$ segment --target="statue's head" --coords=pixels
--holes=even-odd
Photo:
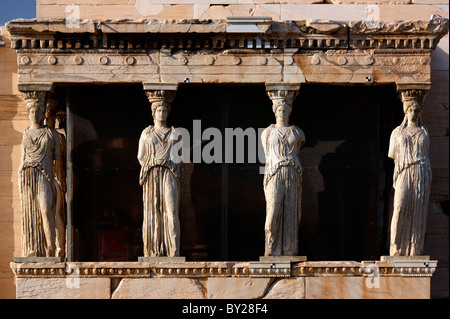
[[[283,99],[277,99],[273,101],[273,110],[275,114],[276,119],[281,119],[279,120],[287,121],[291,113],[292,109],[292,104],[291,104],[287,101]]]
[[[44,97],[40,94],[38,94],[42,92],[29,92],[28,94],[24,94],[24,98],[28,115],[31,122],[41,125],[43,122],[45,118],[46,106],[44,102]]]
[[[152,115],[155,121],[157,120],[160,121],[166,121],[171,109],[171,104],[165,101],[158,101],[152,103]]]
[[[416,123],[420,121],[422,112],[423,104],[425,96],[423,90],[409,90],[402,92],[403,111],[405,115],[409,122],[413,122]]]
[[[409,122],[417,123],[420,119],[422,112],[422,106],[421,104],[414,100],[408,100],[404,102],[404,111],[407,118]]]

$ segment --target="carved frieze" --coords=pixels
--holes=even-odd
[[[417,260],[400,263],[393,261],[365,261],[361,262],[341,261],[332,262],[328,261],[304,262],[282,264],[276,263],[246,262],[191,262],[179,263],[115,262],[83,262],[61,263],[11,263],[11,268],[17,278],[35,277],[46,278],[56,278],[76,276],[83,278],[96,277],[123,278],[151,278],[158,277],[181,278],[243,277],[257,277],[264,278],[276,277],[280,278],[293,277],[339,277],[343,276],[362,277],[371,277],[375,276],[386,277],[431,277],[437,268],[437,261],[432,260],[422,261]]]

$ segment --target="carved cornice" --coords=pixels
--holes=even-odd
[[[186,50],[211,49],[275,49],[292,48],[315,49],[344,49],[349,47],[362,48],[433,49],[440,38],[448,32],[449,26],[448,19],[436,15],[429,21],[343,21],[315,21],[299,22],[295,21],[271,22],[270,32],[260,33],[227,33],[227,22],[223,20],[81,20],[74,26],[69,24],[63,19],[44,20],[40,19],[18,19],[7,23],[7,28],[11,35],[13,48],[17,50],[48,50],[79,51],[92,49],[101,50],[117,50],[154,49],[165,48]]]
[[[449,26],[449,20],[439,15],[435,15],[428,21],[421,20],[415,21],[370,21],[366,20],[360,21],[350,21],[348,24],[351,33],[368,34],[441,34],[443,35],[448,32]]]
[[[112,20],[86,19],[79,20],[73,23],[64,19],[38,19],[16,19],[7,23],[7,29],[12,34],[30,34],[38,32],[55,33],[94,33],[99,32],[106,33],[225,33],[227,28],[227,20],[163,19],[116,19]],[[428,20],[390,21],[373,21],[369,20],[351,21],[312,20],[302,21],[272,21],[270,26],[265,30],[276,33],[330,34],[347,33],[347,29],[354,33],[389,33],[393,34],[408,33],[431,33],[435,34],[448,32],[450,21],[446,18],[435,14]]]
[[[375,276],[431,277],[437,266],[437,261],[430,260],[425,262],[421,261],[410,261],[405,263],[376,261],[364,262],[337,261],[333,262],[302,262],[280,263],[244,262],[195,262],[171,263],[157,262],[153,263],[145,262],[84,262],[62,263],[11,263],[11,268],[16,277],[25,278],[29,277],[52,278],[71,277],[75,276],[84,277],[130,278],[157,277],[190,278],[229,277],[275,277],[284,278],[288,277],[347,276],[368,277]]]

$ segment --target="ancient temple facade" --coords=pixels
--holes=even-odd
[[[448,298],[448,4],[441,1],[317,1],[311,0],[137,1],[37,1],[37,19],[15,19],[2,28],[2,91],[0,101],[2,181],[0,279],[4,290],[2,298],[181,298],[198,299],[230,298],[303,299],[332,298]],[[66,143],[63,150],[65,189],[64,203],[65,253],[52,259],[23,259],[21,252],[21,215],[17,172],[21,161],[20,145],[25,127],[29,125],[24,98],[54,111]],[[183,129],[183,158],[179,173],[180,259],[152,260],[142,258],[144,246],[142,241],[143,203],[139,175],[138,146],[141,132],[153,122],[151,105],[156,101],[170,104],[169,125]],[[431,167],[433,172],[424,248],[417,258],[390,258],[389,253],[390,222],[392,213],[394,162],[388,157],[390,133],[404,119],[402,96],[407,92],[425,97],[422,117],[429,130]],[[289,121],[302,129],[306,137],[300,153],[303,185],[297,256],[290,258],[263,258],[266,205],[263,186],[265,160],[261,150],[261,131],[275,121],[271,103],[289,95],[292,109]]]

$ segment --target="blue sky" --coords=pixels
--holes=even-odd
[[[21,18],[36,18],[36,0],[0,0],[0,26],[2,26],[7,22],[14,19]]]

